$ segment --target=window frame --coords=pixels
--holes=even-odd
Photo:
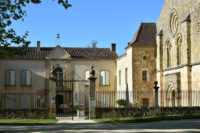
[[[20,78],[21,80],[20,85],[23,86],[32,86],[32,71],[28,69],[22,69],[20,72],[21,77]],[[22,74],[23,70],[24,71],[29,71],[30,73],[30,85],[24,84],[26,85],[22,84],[23,77]]]
[[[5,76],[4,74],[4,85],[7,86],[16,86],[16,70],[12,69],[6,69],[4,72]],[[8,85],[6,79],[7,81],[7,79],[6,75],[7,71],[14,71],[14,85],[12,85],[10,84],[11,80]],[[9,78],[9,80],[10,80],[10,79]]]
[[[125,68],[125,85],[128,84],[128,68]]]
[[[177,40],[176,45],[177,43],[177,65],[181,65],[182,61],[180,60],[182,60],[181,56],[182,50],[182,38],[180,34],[177,38],[176,42]]]
[[[142,82],[146,82],[144,83],[148,82],[148,71],[146,70],[142,70],[142,78]],[[144,73],[143,72],[146,72],[145,79],[147,80],[144,80]]]
[[[118,83],[119,81],[119,86],[121,86],[121,78],[122,80],[121,75],[121,70],[119,70],[119,79]]]
[[[100,73],[99,77],[100,75],[100,86],[110,86],[110,71],[109,70],[101,70]],[[105,71],[106,72],[107,71],[109,74],[109,78],[108,83],[107,83],[104,84],[106,85],[102,84],[101,73],[101,72]],[[105,82],[106,82],[106,78],[105,77]]]
[[[86,72],[89,72],[89,78],[90,76],[90,70],[85,70],[84,72],[84,76],[85,80],[88,80],[88,82],[85,82],[85,86],[89,86],[90,82],[89,84],[89,79],[86,79]]]

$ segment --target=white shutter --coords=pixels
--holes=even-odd
[[[88,79],[90,76],[90,71],[86,71],[85,74],[85,80],[89,81],[89,79]],[[89,82],[86,82],[86,85],[89,85]]]
[[[105,85],[109,85],[109,71],[105,71],[106,75],[106,80],[105,78],[106,82]]]
[[[15,71],[10,71],[10,85],[15,85]]]
[[[31,85],[31,75],[30,71],[26,71],[26,85]]]
[[[102,71],[101,74],[101,85],[105,85],[106,80],[105,79],[106,75],[105,71]]]

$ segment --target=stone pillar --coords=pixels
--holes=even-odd
[[[157,87],[158,83],[156,80],[154,83],[155,87],[154,85],[155,93],[154,106],[154,107],[158,107],[159,106],[158,103],[158,91],[159,87],[158,86]]]
[[[56,84],[56,79],[52,74],[49,79],[50,79],[49,86],[50,87],[49,90],[49,116],[50,118],[54,118],[55,120],[56,116],[56,88],[55,90]]]
[[[89,77],[90,83],[90,90],[89,105],[89,120],[91,118],[95,118],[96,116],[95,112],[96,106],[96,99],[95,95],[96,89],[95,82],[97,78],[95,76],[95,72],[93,68],[94,68],[92,65],[90,73],[90,79]]]

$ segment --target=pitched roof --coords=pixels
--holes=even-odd
[[[72,58],[87,59],[115,59],[119,56],[115,53],[117,52],[113,52],[108,48],[85,48],[65,47],[61,47],[68,52],[71,56]],[[27,47],[28,53],[22,56],[13,56],[12,59],[45,59],[45,58],[50,52],[50,51],[54,49],[56,47],[40,47],[40,50],[37,49],[37,47]],[[17,47],[12,47],[15,48],[19,48]]]
[[[134,45],[156,45],[156,24],[154,23],[141,23],[131,42],[128,46],[128,47]]]

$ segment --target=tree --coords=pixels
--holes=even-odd
[[[23,10],[23,7],[26,7],[29,3],[39,4],[43,1],[41,0],[0,0],[0,57],[2,58],[6,56],[10,57],[14,55],[23,55],[28,50],[24,50],[29,46],[30,42],[31,41],[26,40],[27,36],[28,36],[28,32],[27,32],[22,36],[17,35],[14,29],[10,27],[13,21],[24,20],[24,17],[27,15],[25,10]],[[68,3],[68,0],[56,0],[59,5],[61,5],[66,9],[67,9],[72,6]],[[9,47],[11,44],[15,44],[19,46],[21,48],[17,48],[17,49]]]

